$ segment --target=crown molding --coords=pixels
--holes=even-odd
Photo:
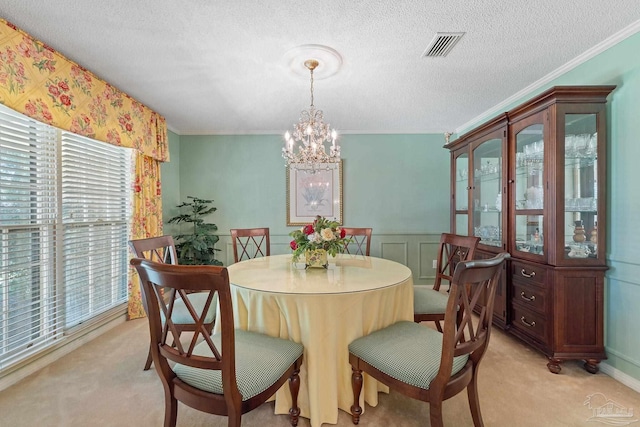
[[[468,129],[490,116],[503,112],[508,106],[531,93],[547,85],[557,78],[619,43],[640,31],[640,19],[600,43],[587,50],[570,61],[501,102],[460,126],[455,129],[455,134],[459,134],[466,129]]]

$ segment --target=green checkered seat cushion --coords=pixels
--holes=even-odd
[[[422,326],[413,322],[402,321],[353,341],[349,346],[349,352],[380,371],[404,383],[424,389],[429,389],[432,381],[436,376],[439,370],[442,348],[442,333],[430,328]],[[468,359],[468,355],[462,355],[454,358],[452,372],[453,376],[464,367]]]
[[[194,320],[193,318],[187,309],[184,301],[180,298],[175,301],[171,318],[175,324],[194,324]],[[202,312],[210,292],[199,292],[197,293],[191,293],[187,295],[196,312],[199,316]],[[217,300],[218,296],[216,292],[214,296],[204,321],[205,325],[214,321],[216,314]],[[164,324],[164,312],[161,311],[161,316]]]
[[[421,287],[414,287],[414,313],[419,314],[436,314],[445,313],[449,295],[429,288]]]
[[[263,334],[240,330],[235,330],[236,372],[236,379],[239,391],[245,401],[259,394],[275,383],[303,353],[303,345],[280,338],[274,338]],[[176,364],[173,369],[179,379],[196,388],[216,394],[223,394],[221,370],[208,370]],[[213,357],[209,346],[203,341],[194,348],[194,355]],[[214,334],[212,339],[218,350],[222,352],[220,334]]]

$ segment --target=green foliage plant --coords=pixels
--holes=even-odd
[[[197,197],[187,196],[189,200],[178,205],[182,213],[169,219],[167,223],[173,223],[177,224],[186,223],[191,225],[190,228],[191,233],[185,234],[179,234],[174,236],[178,258],[178,263],[184,265],[223,265],[221,261],[217,260],[215,256],[220,249],[215,248],[215,244],[219,241],[219,237],[215,233],[218,229],[217,225],[205,222],[204,217],[211,214],[218,209],[210,205],[214,200],[201,199]]]

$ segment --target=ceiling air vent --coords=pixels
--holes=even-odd
[[[445,57],[465,33],[463,32],[458,32],[456,33],[437,33],[427,47],[425,51],[422,56],[425,57]]]

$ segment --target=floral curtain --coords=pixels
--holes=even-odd
[[[48,46],[32,37],[0,17],[0,103],[37,120],[72,132],[115,145],[137,149],[134,192],[133,238],[155,237],[162,234],[162,213],[159,162],[169,161],[166,121],[163,117]],[[139,284],[132,268],[130,274],[130,289],[129,318],[143,317]]]
[[[133,206],[134,214],[132,232],[132,238],[135,239],[159,236],[163,234],[160,172],[160,163],[138,151],[135,161],[136,165],[133,192]],[[144,317],[145,313],[142,305],[140,287],[137,274],[130,274],[128,314],[130,319]]]

